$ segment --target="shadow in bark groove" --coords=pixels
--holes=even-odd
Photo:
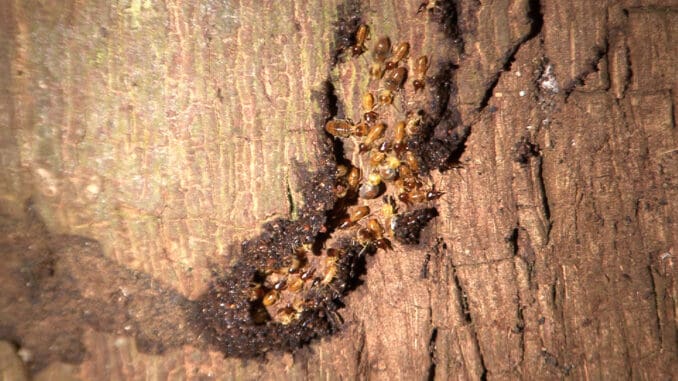
[[[195,335],[186,329],[191,302],[145,274],[124,268],[105,256],[97,242],[83,237],[63,235],[51,235],[33,209],[29,200],[26,220],[4,219],[0,225],[0,277],[3,281],[3,291],[0,296],[0,338],[11,340],[32,354],[31,371],[38,371],[54,360],[78,364],[85,356],[85,348],[82,342],[82,335],[88,327],[101,331],[135,337],[140,350],[158,354],[168,348],[188,343],[196,343]]]

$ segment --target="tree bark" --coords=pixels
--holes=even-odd
[[[27,363],[38,379],[166,379],[356,379],[558,379],[667,379],[677,372],[675,251],[678,214],[678,150],[676,126],[678,2],[644,0],[608,1],[433,1],[352,3],[336,1],[195,2],[6,2],[0,5],[0,88],[0,162],[0,200],[3,296],[0,300],[0,335],[34,357]],[[345,298],[343,330],[294,353],[270,353],[265,362],[227,358],[188,333],[182,306],[207,292],[215,273],[238,261],[240,243],[257,235],[266,221],[296,218],[303,201],[297,167],[316,168],[323,159],[322,109],[312,96],[329,81],[336,89],[339,110],[349,116],[359,109],[369,55],[335,60],[340,20],[356,15],[372,29],[369,49],[380,35],[411,43],[412,58],[427,53],[433,73],[444,62],[455,62],[453,103],[469,133],[457,167],[432,174],[436,189],[446,192],[436,203],[439,215],[424,231],[419,246],[399,245],[368,258],[363,283]],[[49,304],[31,292],[34,283],[48,284],[59,305]],[[22,373],[12,352],[1,359],[5,378]],[[457,18],[439,21],[440,10],[449,5]],[[63,271],[76,280],[71,283],[47,280]],[[144,345],[146,338],[159,336],[164,342]],[[104,301],[114,307],[98,310],[96,304]],[[122,320],[135,322],[133,327],[115,325]]]

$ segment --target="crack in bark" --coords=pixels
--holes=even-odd
[[[521,350],[520,356],[519,367],[524,361],[526,349],[525,336],[525,322],[523,312],[523,303],[519,288],[516,292],[517,312],[516,310],[517,323],[512,332],[519,334],[519,346]],[[516,266],[515,261],[519,259],[523,261],[523,257],[514,257],[514,278],[517,278],[517,272],[518,270]]]
[[[460,308],[464,321],[468,324],[472,324],[472,319],[469,308],[466,294],[464,291],[458,276],[457,273],[457,268],[453,263],[452,265],[453,279],[458,296]]]
[[[289,208],[289,216],[295,219],[297,208],[294,202],[294,199],[292,194],[291,187],[289,179],[289,175],[286,178],[286,194],[288,202]]]
[[[537,169],[536,180],[538,185],[538,189],[542,200],[542,204],[544,216],[545,228],[545,238],[543,246],[546,246],[550,241],[550,235],[552,230],[551,217],[550,207],[548,202],[549,198],[546,191],[546,185],[545,180],[543,174],[543,168],[544,162],[543,158],[539,156],[537,165]]]
[[[518,224],[511,232],[511,233],[506,239],[511,245],[513,252],[513,259],[514,279],[517,278],[518,269],[515,261],[520,260],[526,263],[528,280],[528,287],[531,287],[533,274],[532,273],[535,261],[534,252],[529,236]],[[516,289],[516,294],[517,312],[516,310],[517,323],[512,332],[519,334],[519,346],[521,350],[519,365],[520,366],[524,363],[526,351],[525,332],[525,320],[523,312],[524,307],[520,289]]]
[[[486,380],[487,378],[488,370],[486,366],[483,353],[480,344],[478,337],[477,331],[473,328],[473,340],[476,347],[480,362],[481,368],[480,380]]]
[[[420,278],[422,279],[426,279],[428,278],[429,268],[428,270],[430,260],[431,258],[431,254],[428,250],[425,255],[421,270],[420,271]]]
[[[452,269],[453,279],[461,313],[464,321],[471,331],[474,345],[476,349],[481,368],[481,379],[484,380],[487,376],[488,370],[485,364],[484,356],[482,350],[478,337],[478,333],[473,324],[473,319],[469,307],[467,298],[457,273],[457,267],[452,262],[450,265]]]
[[[598,46],[594,47],[594,53],[592,57],[587,62],[584,69],[571,80],[564,86],[563,91],[566,101],[573,91],[578,87],[585,85],[585,79],[588,75],[599,71],[598,65],[601,60],[607,55],[608,47],[606,43],[606,46]]]
[[[429,264],[433,253],[436,259],[439,259],[442,252],[446,250],[447,247],[442,238],[438,237],[434,246],[431,250],[426,252],[420,273],[420,279],[427,279],[429,275]]]
[[[501,77],[502,73],[509,71],[515,55],[522,45],[536,37],[540,34],[543,26],[543,17],[541,13],[541,5],[539,0],[530,0],[527,15],[532,21],[530,32],[521,38],[511,47],[505,52],[501,60],[501,69],[492,76],[487,83],[485,93],[479,105],[478,110],[481,111],[486,108],[493,94],[494,89],[497,85]]]
[[[485,261],[481,261],[456,265],[456,268],[475,268],[482,267],[486,265],[496,264],[500,264],[500,263],[512,260],[512,256],[508,257],[501,258],[487,260]]]
[[[530,136],[524,136],[514,145],[515,156],[514,160],[522,166],[526,170],[524,175],[529,182],[534,184],[533,189],[535,189],[535,206],[531,208],[536,215],[538,227],[526,225],[534,235],[533,239],[536,239],[540,247],[547,245],[550,239],[551,226],[550,217],[550,210],[543,172],[543,159],[539,145],[532,142]],[[519,226],[521,221],[519,217]],[[530,163],[533,159],[534,163]],[[526,222],[531,222],[531,219]]]
[[[428,345],[428,349],[430,364],[428,370],[427,376],[427,380],[431,381],[435,380],[436,366],[437,366],[436,353],[437,349],[436,344],[438,332],[438,328],[433,326],[429,340]]]
[[[460,29],[461,31],[459,18],[461,2],[458,0],[439,0],[437,1],[422,1],[422,2],[417,13],[427,12],[431,20],[439,24],[444,34],[452,41],[454,41],[461,50],[460,52],[463,53],[464,43]]]
[[[660,348],[664,348],[664,345],[662,331],[662,318],[660,313],[659,304],[660,306],[659,297],[659,293],[657,289],[657,283],[655,279],[655,271],[653,271],[652,265],[647,266],[647,271],[649,272],[651,285],[651,291],[653,296],[655,317],[655,323],[658,335],[659,340]]]
[[[519,223],[516,224],[516,225],[507,236],[505,236],[504,240],[508,243],[510,248],[512,252],[512,257],[514,257],[518,255],[518,243],[517,243],[519,232]]]
[[[367,377],[367,372],[369,369],[369,365],[367,361],[368,353],[366,349],[366,339],[364,323],[361,322],[358,340],[358,346],[356,350],[355,356],[357,373],[363,376],[363,377]]]

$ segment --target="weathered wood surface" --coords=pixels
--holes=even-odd
[[[666,379],[677,373],[675,256],[678,189],[678,148],[676,125],[678,2],[664,1],[458,1],[459,27],[465,52],[445,51],[439,27],[417,11],[420,1],[363,3],[363,19],[379,34],[410,40],[418,51],[457,60],[458,109],[472,130],[459,167],[434,177],[445,195],[438,203],[440,215],[427,231],[423,246],[381,253],[370,259],[364,284],[346,299],[344,332],[315,343],[301,355],[271,355],[265,363],[222,358],[222,354],[188,345],[157,355],[140,353],[133,339],[84,326],[83,343],[87,353],[80,364],[51,363],[36,378],[127,379],[355,379],[471,379],[486,378]],[[332,38],[341,3],[322,1],[272,1],[253,6],[247,2],[88,2],[34,2],[0,4],[0,88],[0,211],[7,220],[23,217],[25,201],[30,198],[50,232],[85,236],[99,241],[105,256],[121,266],[144,273],[191,299],[208,288],[212,265],[229,263],[228,248],[255,234],[263,221],[277,216],[293,217],[299,179],[292,176],[296,161],[312,165],[317,158],[316,106],[309,95],[331,77],[340,89],[358,89],[361,81],[332,66]],[[346,108],[357,102],[358,92],[346,90]],[[420,277],[428,254],[428,278]],[[434,251],[437,237],[447,244]]]

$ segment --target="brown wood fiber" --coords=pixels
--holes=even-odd
[[[189,344],[168,347],[164,354],[146,354],[129,335],[97,329],[90,323],[77,327],[85,353],[79,364],[53,362],[34,377],[41,379],[502,379],[668,379],[678,372],[676,323],[678,294],[675,263],[678,213],[677,64],[678,2],[642,0],[608,1],[454,1],[463,53],[445,46],[447,36],[427,10],[417,14],[421,2],[370,1],[359,4],[363,19],[378,34],[397,36],[436,60],[456,61],[455,83],[461,120],[472,128],[458,167],[432,176],[445,195],[437,202],[439,216],[423,233],[422,245],[381,252],[368,260],[364,283],[346,298],[344,330],[295,354],[270,354],[265,362],[224,358],[220,352]],[[345,110],[358,108],[362,77],[332,66],[334,31],[339,14],[350,7],[338,1],[163,1],[70,1],[6,1],[0,4],[0,206],[2,256],[48,236],[77,235],[99,242],[102,257],[121,270],[101,274],[141,274],[190,301],[207,290],[213,269],[234,261],[240,241],[256,235],[262,223],[276,217],[293,218],[301,201],[294,169],[297,161],[313,167],[319,160],[317,115],[321,113],[310,94],[329,78],[345,98]],[[0,358],[2,378],[23,374],[14,352]],[[46,226],[32,231],[22,223],[28,198]],[[8,279],[3,289],[23,296],[21,284]],[[101,291],[126,286],[103,276]],[[14,313],[6,295],[0,305],[1,314]],[[26,337],[7,337],[15,343],[30,342]],[[52,250],[38,242],[32,250]],[[350,65],[366,66],[359,56]]]

